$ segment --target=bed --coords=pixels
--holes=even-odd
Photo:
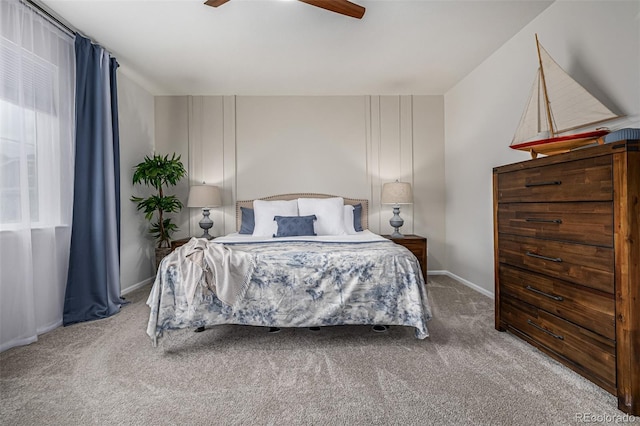
[[[429,337],[427,322],[432,315],[419,262],[409,250],[368,230],[368,201],[321,194],[287,194],[236,202],[236,223],[238,232],[210,240],[193,238],[163,259],[147,302],[150,308],[147,333],[155,343],[168,330],[231,324],[267,327],[319,327],[339,325],[377,325],[414,327],[416,339]],[[343,214],[340,219],[336,217],[339,205]]]

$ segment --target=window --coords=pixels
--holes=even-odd
[[[71,224],[73,199],[74,103],[75,71],[74,38],[41,15],[28,4],[19,0],[0,0],[0,325],[0,351],[37,340],[37,335],[52,329],[61,324],[69,258],[71,228],[59,226]]]
[[[0,182],[0,223],[4,224],[19,223],[22,219],[22,211],[25,207],[22,202],[21,189],[23,182],[28,188],[29,199],[26,205],[29,209],[30,222],[38,222],[40,216],[38,198],[37,146],[35,138],[36,118],[36,112],[32,110],[24,110],[18,106],[0,99],[0,156],[2,160]],[[21,132],[21,127],[28,131]]]
[[[55,44],[59,37],[52,38],[50,32],[44,31],[43,43],[39,43],[35,35],[22,47],[3,34],[0,42],[0,230],[21,227],[30,222],[31,228],[64,225],[69,225],[71,208],[67,203],[73,177],[72,144],[73,133],[69,125],[73,118],[73,69],[68,69],[71,62],[66,52],[60,62]],[[39,45],[46,47],[46,53],[38,56]]]

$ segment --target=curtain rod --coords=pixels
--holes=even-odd
[[[66,31],[71,35],[75,35],[78,31],[63,22],[52,13],[45,9],[45,7],[33,0],[21,0],[19,1],[27,6],[34,8],[36,12],[42,14],[46,18],[50,20],[55,24],[62,30]]]
[[[39,1],[35,0],[20,0],[18,1],[28,7],[31,7],[35,12],[40,14],[47,19],[48,19],[61,30],[67,32],[69,35],[74,36],[78,34],[90,39],[93,43],[97,43],[69,24],[65,23],[62,18],[58,18],[53,11],[49,12],[46,7],[42,5]],[[111,51],[104,47],[105,46],[100,45],[111,57],[115,57]]]

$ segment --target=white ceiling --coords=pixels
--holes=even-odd
[[[457,0],[353,0],[367,9],[362,20],[342,16],[296,1],[268,0],[232,0],[217,8],[205,6],[202,0],[43,0],[44,5],[82,33],[101,44],[115,55],[124,72],[155,95],[387,95],[392,94],[441,95],[452,87],[553,2],[540,0],[461,1]]]

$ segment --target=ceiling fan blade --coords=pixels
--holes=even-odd
[[[207,0],[204,4],[209,6],[216,7],[220,6],[229,1],[230,0]]]
[[[318,7],[334,12],[355,18],[360,19],[362,18],[365,12],[365,8],[361,6],[351,2],[347,0],[299,0],[299,1]]]

